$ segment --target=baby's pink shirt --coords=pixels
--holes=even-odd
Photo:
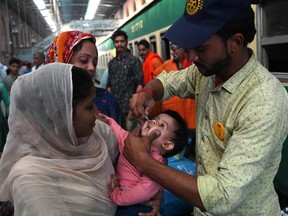
[[[111,200],[118,205],[125,206],[136,204],[146,201],[150,199],[160,190],[162,190],[161,186],[150,178],[144,175],[140,172],[132,165],[127,161],[123,155],[124,141],[129,133],[120,127],[114,119],[108,118],[110,126],[114,131],[117,137],[118,141],[118,146],[120,154],[117,162],[116,171],[116,175],[119,180],[120,187],[115,189],[110,196]],[[151,156],[156,160],[162,163],[164,161],[157,148],[151,145]]]

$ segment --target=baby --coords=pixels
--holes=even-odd
[[[119,206],[116,215],[138,215],[139,212],[149,212],[153,209],[153,212],[159,211],[160,201],[147,202],[145,203],[150,203],[150,207],[141,203],[148,201],[157,194],[158,199],[162,196],[158,192],[162,190],[162,187],[151,179],[140,172],[125,159],[123,155],[124,141],[129,133],[120,127],[114,120],[109,118],[108,122],[116,134],[118,141],[118,146],[120,153],[116,167],[116,174],[117,180],[113,179],[111,181],[109,187],[111,191],[110,199]],[[156,130],[160,131],[160,136],[153,140],[150,152],[153,158],[159,162],[164,163],[163,157],[170,157],[180,152],[186,144],[187,138],[187,127],[185,122],[177,112],[171,110],[167,110],[156,117],[154,119],[145,121],[141,129],[140,134],[142,136],[146,136]]]

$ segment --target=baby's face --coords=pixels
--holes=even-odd
[[[160,136],[153,140],[152,144],[157,146],[160,145],[165,142],[171,141],[171,140],[174,135],[175,128],[176,122],[173,118],[166,114],[161,114],[151,120],[147,120],[143,125],[141,131],[141,136],[146,136],[150,134],[152,132],[157,130],[160,132]]]

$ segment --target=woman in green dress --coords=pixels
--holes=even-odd
[[[6,137],[8,133],[8,127],[7,123],[8,115],[9,111],[10,99],[8,92],[4,84],[2,83],[0,83],[0,102],[1,104],[3,100],[6,109],[6,113],[4,114],[2,109],[2,105],[0,108],[0,157],[2,152],[6,141]]]

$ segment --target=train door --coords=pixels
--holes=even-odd
[[[133,43],[129,43],[129,46],[128,46],[131,54],[133,55],[134,54]]]
[[[162,33],[160,34],[161,40],[161,50],[162,56],[161,56],[163,60],[164,61],[165,61],[171,58],[170,48],[169,41],[164,37],[164,33]]]
[[[258,42],[257,46],[258,58],[263,65],[271,72],[275,75],[283,82],[288,82],[288,57],[287,53],[288,47],[288,13],[287,15],[288,1],[286,0],[266,0],[261,3],[257,8],[257,36]]]
[[[150,46],[151,51],[157,53],[157,49],[156,38],[155,36],[152,36],[149,38]]]
[[[139,57],[138,43],[138,41],[135,41],[134,44],[135,49],[134,56]]]

